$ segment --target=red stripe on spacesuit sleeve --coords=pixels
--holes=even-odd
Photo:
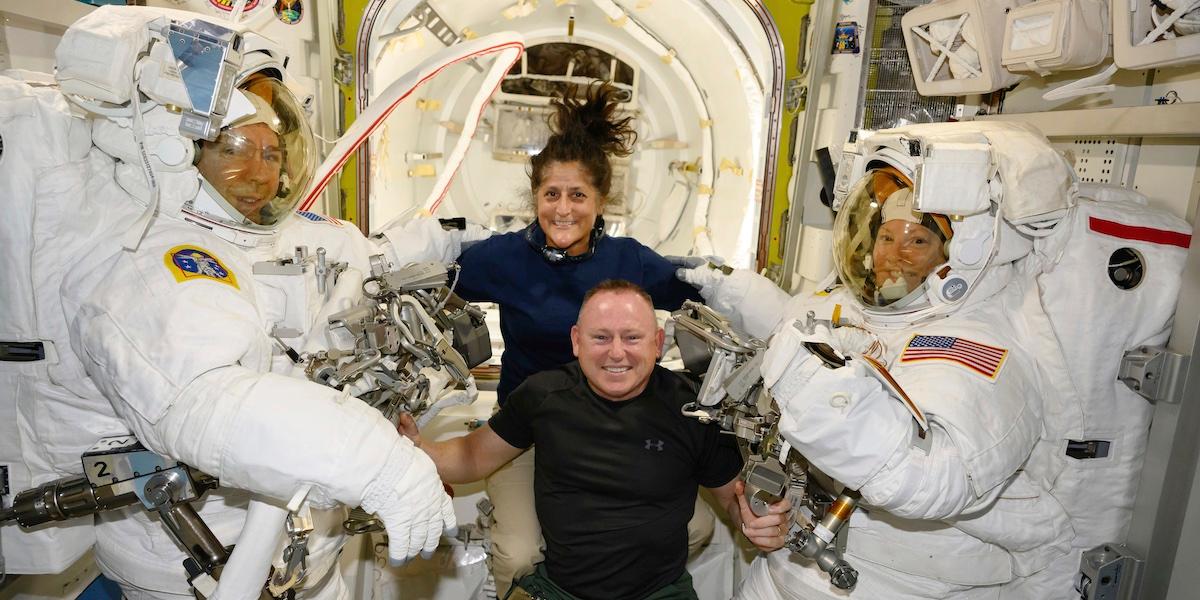
[[[1089,217],[1089,228],[1095,232],[1120,238],[1166,245],[1171,245],[1186,248],[1190,246],[1191,235],[1184,233],[1146,227],[1128,225],[1094,217]]]

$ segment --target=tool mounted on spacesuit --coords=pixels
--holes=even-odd
[[[687,371],[704,377],[696,402],[683,406],[683,414],[706,423],[715,423],[736,436],[745,463],[740,477],[745,483],[747,501],[756,515],[765,515],[770,505],[786,497],[797,510],[792,511],[785,544],[793,552],[814,560],[839,589],[851,589],[856,585],[858,574],[830,544],[855,508],[857,493],[829,491],[836,486],[821,474],[811,470],[808,461],[783,440],[779,431],[779,408],[764,388],[760,371],[765,343],[734,331],[728,320],[706,306],[687,300],[682,308],[672,313],[676,341]]]

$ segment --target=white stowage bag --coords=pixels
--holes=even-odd
[[[1192,229],[1184,220],[1148,205],[1144,196],[1118,187],[1081,184],[1078,204],[1056,228],[1053,234],[1036,242],[1036,252],[1023,267],[1036,271],[1040,303],[1031,298],[1025,311],[1031,330],[1025,334],[1038,350],[1039,363],[1055,392],[1047,397],[1044,435],[1026,471],[1054,494],[1072,516],[1075,538],[1074,568],[1078,568],[1078,552],[1108,542],[1121,543],[1125,540],[1145,452],[1153,405],[1116,378],[1124,352],[1142,345],[1164,345],[1169,335]],[[1106,455],[1082,459],[1068,456],[1067,440],[1107,442]],[[1125,290],[1110,279],[1110,272],[1132,285],[1135,272],[1133,260],[1141,261],[1140,281]]]
[[[93,408],[108,404],[86,378],[80,360],[72,353],[58,291],[64,273],[69,267],[95,259],[86,249],[95,247],[95,240],[116,229],[115,225],[134,204],[126,200],[111,201],[124,194],[111,182],[112,160],[92,152],[89,122],[71,115],[63,97],[52,87],[17,79],[30,74],[11,72],[0,74],[0,196],[5,201],[5,217],[0,220],[0,342],[41,343],[46,358],[27,362],[0,361],[0,466],[7,467],[10,495],[4,501],[9,504],[16,493],[69,474],[82,472],[79,455],[99,438],[128,431],[115,418]],[[95,540],[91,518],[84,518],[26,533],[11,523],[0,528],[0,542],[7,572],[28,574],[60,572],[85,553]]]

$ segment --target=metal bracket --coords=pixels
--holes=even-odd
[[[1141,346],[1132,350],[1126,351],[1122,358],[1117,377],[1134,391],[1151,401],[1175,404],[1179,402],[1189,356],[1168,350],[1162,347]]]
[[[354,80],[354,59],[353,55],[347,52],[339,50],[334,58],[333,71],[333,77],[336,83],[342,86],[349,86]]]
[[[9,486],[8,467],[5,465],[0,467],[0,512],[5,508],[4,498],[8,495],[10,490]],[[2,540],[0,540],[0,583],[4,582],[7,572],[3,552]],[[0,41],[2,41],[2,33],[0,33]]]
[[[1084,600],[1132,600],[1137,597],[1144,561],[1124,545],[1104,544],[1083,553],[1076,588]]]

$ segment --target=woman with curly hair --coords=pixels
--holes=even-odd
[[[530,181],[536,222],[518,232],[492,236],[465,249],[459,259],[461,270],[456,292],[468,301],[495,302],[500,306],[501,333],[505,344],[497,400],[502,405],[510,393],[530,375],[574,361],[570,334],[587,291],[602,281],[619,278],[640,285],[650,294],[657,309],[676,310],[685,299],[701,300],[695,288],[674,278],[675,266],[633,238],[606,235],[602,215],[610,193],[613,176],[612,156],[629,156],[637,136],[630,117],[617,116],[617,90],[609,85],[592,85],[581,96],[571,93],[553,103],[552,134],[543,150],[531,158]],[[492,531],[492,566],[498,592],[502,598],[514,577],[532,571],[532,565],[541,560],[540,530],[533,504],[534,451],[528,451],[488,479],[488,493],[495,507]],[[689,547],[700,547],[712,532],[712,512],[705,506],[689,528]]]

